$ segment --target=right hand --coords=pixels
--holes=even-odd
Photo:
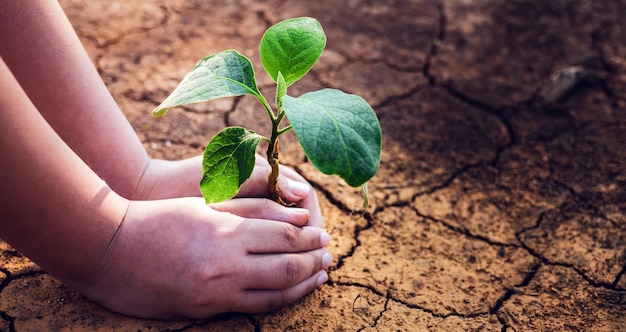
[[[126,215],[101,262],[97,277],[80,285],[73,286],[96,301],[113,310],[124,314],[149,318],[203,318],[226,312],[263,312],[288,304],[307,294],[327,280],[327,274],[323,269],[330,265],[331,257],[324,248],[329,243],[329,236],[321,228],[308,226],[309,211],[301,208],[287,208],[266,199],[237,199],[207,206],[201,198],[180,198],[160,201],[131,201]]]

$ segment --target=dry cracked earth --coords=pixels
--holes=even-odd
[[[200,154],[211,136],[226,125],[243,125],[262,133],[267,126],[253,98],[226,99],[175,110],[163,119],[153,119],[149,114],[201,57],[227,49],[237,49],[252,59],[263,91],[272,96],[272,81],[262,72],[257,47],[264,29],[283,19],[304,15],[319,18],[328,36],[327,50],[309,75],[290,89],[292,95],[327,86],[362,95],[374,107],[380,119],[384,138],[381,168],[370,184],[372,206],[362,210],[360,192],[344,185],[338,178],[320,175],[307,162],[293,135],[282,142],[283,161],[303,174],[318,190],[335,260],[327,284],[296,303],[268,314],[229,314],[198,321],[157,321],[137,319],[112,313],[72,291],[9,246],[0,242],[0,331],[85,330],[168,331],[626,331],[626,51],[626,4],[622,1],[439,0],[253,1],[148,0],[60,1],[103,78],[153,157],[176,159]]]

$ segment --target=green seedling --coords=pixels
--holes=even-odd
[[[253,68],[250,60],[235,50],[228,50],[203,58],[183,79],[175,89],[152,113],[155,117],[164,116],[169,108],[213,100],[218,98],[251,95],[255,97],[265,109],[271,121],[272,130],[269,139],[243,127],[228,127],[214,136],[205,149],[203,159],[203,177],[200,184],[201,191],[207,203],[220,202],[234,197],[253,171],[257,146],[261,140],[268,142],[266,155],[272,171],[269,176],[269,191],[272,199],[284,204],[277,185],[279,170],[278,137],[292,129],[310,162],[322,173],[339,175],[348,184],[353,187],[362,186],[367,207],[367,182],[376,172],[379,166],[381,146],[381,129],[377,118],[371,106],[361,97],[334,89],[324,89],[293,97],[287,94],[287,88],[307,74],[320,57],[326,44],[326,36],[319,22],[315,18],[302,17],[282,21],[271,27],[264,33],[260,46],[260,57],[265,70],[276,84],[275,110],[258,89]],[[287,118],[289,125],[281,124]]]

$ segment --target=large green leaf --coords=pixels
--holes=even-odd
[[[187,74],[176,88],[158,107],[153,110],[152,115],[156,117],[160,116],[164,116],[169,108],[188,104],[208,101],[219,98],[249,94],[260,98],[260,93],[256,85],[254,73],[252,65],[248,59],[235,50],[228,50],[206,57],[199,61],[192,71]]]
[[[210,141],[205,150],[203,160],[203,177],[200,184],[200,188],[203,196],[207,204],[224,201],[233,197],[236,195],[240,187],[250,176],[253,170],[255,162],[255,150],[262,136],[240,127],[228,127],[221,131]]]
[[[370,105],[360,97],[333,89],[325,89],[308,93],[296,98],[285,96],[283,102],[284,110],[309,160],[317,169],[326,174],[337,174],[353,187],[360,186],[370,179],[376,172],[379,166],[382,137],[381,130],[377,117]]]
[[[260,48],[260,55],[263,66],[274,82],[278,82],[278,72],[281,72],[284,77],[287,86],[289,86],[304,76],[312,67],[321,55],[326,44],[326,38],[322,26],[316,19],[308,17],[300,17],[279,22],[267,30],[262,37]]]

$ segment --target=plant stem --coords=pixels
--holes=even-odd
[[[267,158],[271,168],[271,171],[268,178],[268,181],[270,197],[273,201],[280,203],[284,205],[284,203],[281,197],[279,188],[278,187],[279,168],[278,147],[278,140],[273,133],[267,152]]]
[[[272,108],[267,101],[263,96],[263,95],[258,94],[257,98],[261,104],[262,104],[269,116],[273,123],[278,119],[274,112]]]
[[[270,197],[272,200],[286,206],[290,204],[282,199],[278,185],[279,169],[279,142],[278,137],[293,128],[291,125],[281,129],[278,128],[285,115],[284,110],[278,109],[278,115],[274,118],[272,118],[272,132],[271,137],[269,140],[268,148],[266,153],[267,159],[271,168],[271,171],[268,177],[268,182]]]
[[[280,203],[284,205],[284,202],[281,197],[280,192],[278,185],[279,169],[279,163],[278,144],[279,146],[278,136],[281,134],[279,128],[280,123],[285,113],[280,114],[280,109],[278,116],[272,119],[272,131],[270,141],[268,145],[267,154],[267,159],[271,168],[271,171],[268,178],[268,181],[270,197],[273,201]]]
[[[292,126],[290,125],[283,128],[278,131],[278,135],[281,135],[286,132],[292,129]]]
[[[279,144],[278,137],[293,128],[289,125],[281,129],[279,127],[286,114],[282,108],[282,99],[285,95],[286,89],[281,93],[279,92],[281,84],[279,82],[279,86],[277,89],[276,106],[277,108],[276,115],[262,95],[259,99],[269,113],[272,123],[272,130],[271,137],[268,142],[268,148],[266,154],[268,162],[271,168],[271,171],[268,177],[268,182],[270,197],[273,201],[277,202],[285,206],[290,206],[291,204],[283,200],[278,186],[279,168]]]

